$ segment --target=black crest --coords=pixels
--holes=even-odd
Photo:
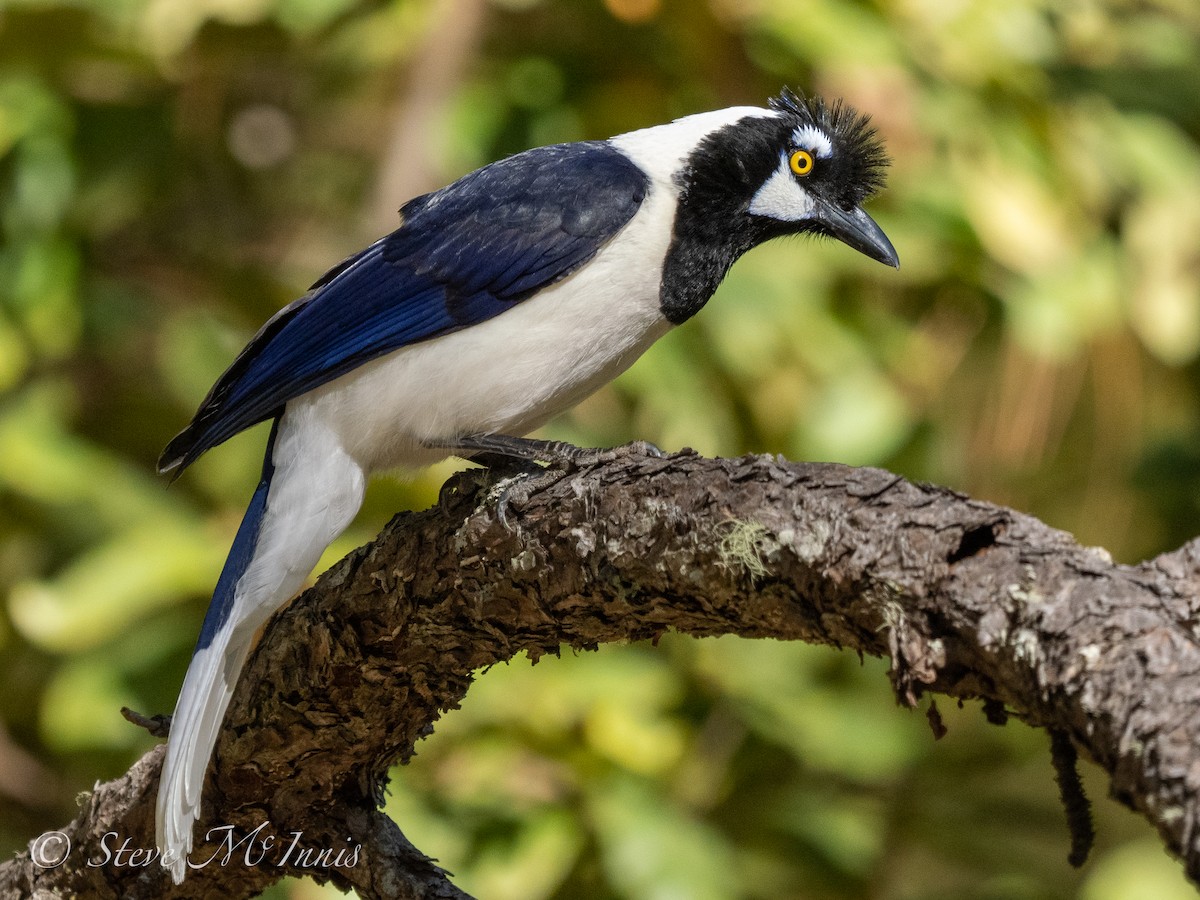
[[[797,126],[813,125],[829,136],[836,150],[834,163],[838,169],[836,182],[844,193],[839,198],[846,207],[860,204],[883,187],[889,158],[869,116],[858,112],[855,108],[837,99],[830,105],[820,96],[808,97],[785,87],[780,95],[769,100],[770,109],[795,118]]]

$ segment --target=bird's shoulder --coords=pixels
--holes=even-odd
[[[495,260],[510,269],[513,255],[528,247],[550,252],[570,246],[577,248],[606,242],[634,215],[650,187],[650,177],[627,155],[607,141],[584,141],[538,147],[486,164],[446,186],[408,201],[399,210],[401,226],[364,251],[347,256],[315,281],[300,305],[365,261],[389,265],[400,273],[414,273],[448,283],[487,277],[477,266]],[[463,253],[470,247],[471,259]]]

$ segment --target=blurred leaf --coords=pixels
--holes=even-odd
[[[1181,879],[1180,863],[1168,858],[1157,840],[1150,839],[1132,842],[1098,859],[1081,892],[1081,900],[1189,900],[1195,896],[1195,890]]]
[[[620,896],[642,900],[672,900],[685,897],[694,900],[714,900],[738,896],[737,880],[727,845],[710,827],[685,815],[629,777],[616,777],[596,784],[589,798],[589,811],[596,824],[598,837],[602,845],[602,861],[608,877]]]
[[[226,545],[197,534],[190,524],[171,519],[145,522],[140,528],[126,532],[82,556],[52,579],[14,585],[9,598],[9,612],[16,627],[26,639],[42,648],[56,652],[72,652],[101,644],[123,633],[150,612],[175,603],[179,597],[208,592],[227,552]]]
[[[549,810],[535,813],[527,818],[512,839],[485,847],[473,866],[467,890],[474,895],[502,900],[535,900],[553,895],[576,860],[583,843],[583,837],[574,818],[565,812]]]
[[[82,659],[63,666],[45,688],[42,735],[50,748],[59,752],[67,752],[117,746],[133,747],[138,743],[138,734],[117,712],[127,700],[119,675],[106,659]]]
[[[913,737],[924,734],[927,728],[910,713],[899,711],[885,689],[880,662],[872,660],[862,668],[839,666],[839,676],[851,675],[848,683],[839,678],[828,684],[816,676],[831,655],[828,649],[793,643],[724,638],[702,641],[698,658],[699,671],[740,707],[748,724],[763,736],[791,750],[806,766],[837,772],[856,779],[884,780],[902,770],[919,751]],[[853,691],[848,688],[855,683],[873,686],[874,690]]]
[[[814,397],[810,405],[804,429],[793,445],[799,458],[818,460],[837,459],[850,464],[867,464],[893,454],[906,438],[911,427],[911,420],[904,400],[891,383],[879,373],[862,369],[850,372],[829,384],[821,395]]]

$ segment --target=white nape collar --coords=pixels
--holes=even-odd
[[[668,182],[680,171],[688,158],[706,137],[722,128],[747,118],[778,117],[779,112],[759,107],[741,106],[686,116],[669,123],[626,133],[611,138],[610,143],[630,158],[654,180]]]

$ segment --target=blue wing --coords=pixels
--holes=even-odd
[[[649,179],[632,161],[604,142],[588,142],[540,148],[485,166],[445,188],[409,202],[401,209],[402,227],[327,272],[308,293],[268,321],[215,384],[188,427],[167,446],[159,462],[159,470],[180,472],[201,454],[249,426],[277,415],[285,403],[375,358],[405,346],[468,327],[503,313],[540,289],[570,274],[587,261],[632,218],[645,196]]]

